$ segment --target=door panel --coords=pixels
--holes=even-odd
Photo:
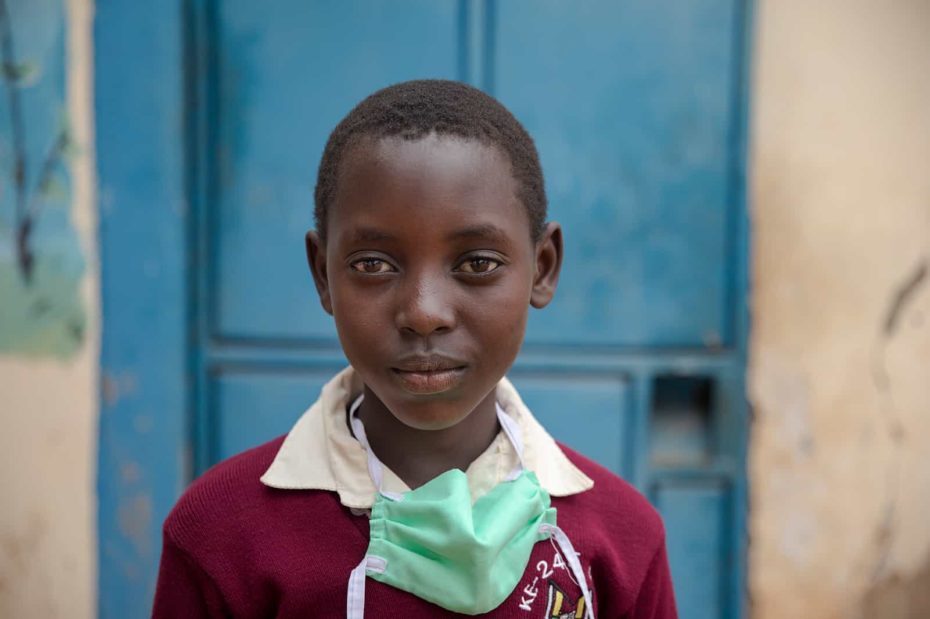
[[[667,545],[671,561],[671,570],[681,615],[690,619],[714,619],[724,616],[725,604],[725,587],[731,566],[727,560],[729,553],[727,517],[729,510],[729,493],[725,483],[713,479],[705,480],[659,482],[654,497],[655,503],[665,516],[667,532]]]
[[[313,197],[317,165],[329,132],[351,107],[372,91],[398,81],[427,76],[455,79],[459,63],[458,8],[454,2],[417,1],[395,2],[305,2],[294,0],[260,3],[238,0],[217,3],[216,36],[218,106],[217,113],[215,218],[208,232],[216,237],[216,269],[212,283],[216,296],[216,334],[228,338],[335,340],[332,322],[313,300],[315,294],[304,256],[303,234],[312,227]]]
[[[210,380],[211,400],[214,404],[211,436],[214,440],[210,446],[212,462],[222,460],[288,432],[302,412],[316,400],[323,386],[341,367],[337,366],[313,371],[227,370]]]
[[[570,7],[557,0],[518,0],[499,3],[494,60],[494,93],[523,121],[537,142],[546,174],[552,218],[565,225],[566,255],[560,290],[550,309],[533,315],[527,343],[632,346],[698,346],[719,344],[727,331],[726,284],[726,242],[731,174],[729,147],[734,85],[733,52],[736,10],[732,0],[705,2],[583,2]]]
[[[543,426],[556,432],[559,441],[597,461],[620,476],[631,475],[632,434],[630,430],[632,418],[628,383],[623,376],[611,375],[531,374],[516,371],[511,378],[521,397]]]

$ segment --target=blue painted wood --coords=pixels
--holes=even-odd
[[[726,405],[728,430],[720,434],[739,472],[731,477],[733,497],[731,505],[732,523],[729,552],[732,584],[728,593],[728,617],[745,617],[749,615],[747,592],[748,559],[747,555],[749,496],[746,470],[750,409],[745,395],[747,355],[750,321],[750,235],[748,193],[747,185],[749,120],[753,38],[756,1],[747,0],[739,5],[737,21],[740,25],[734,45],[735,70],[740,76],[734,87],[734,98],[736,102],[730,127],[730,149],[734,174],[728,198],[736,207],[730,213],[728,244],[729,283],[727,302],[734,310],[734,319],[731,323],[732,333],[729,337],[738,359],[730,366],[720,393]]]
[[[296,372],[272,368],[267,369],[241,368],[224,370],[211,380],[211,386],[214,418],[212,438],[214,442],[212,459],[216,461],[224,459],[288,432],[296,421],[317,398],[324,384],[344,366],[338,365]]]
[[[538,144],[546,175],[552,217],[562,222],[566,232],[566,255],[560,291],[550,309],[532,316],[527,342],[627,346],[720,346],[731,318],[725,305],[727,212],[735,206],[726,200],[733,172],[729,158],[728,129],[733,107],[733,42],[736,28],[734,0],[699,2],[597,0],[570,7],[557,0],[517,0],[498,3],[494,93],[524,122]]]
[[[309,223],[314,168],[329,129],[349,106],[375,87],[417,76],[454,77],[464,58],[454,35],[463,29],[469,45],[483,44],[491,56],[480,78],[466,61],[468,75],[488,84],[497,78],[497,93],[524,121],[539,144],[547,174],[553,217],[564,222],[569,240],[562,291],[552,308],[532,319],[528,343],[719,346],[731,331],[726,306],[727,213],[735,207],[726,199],[732,178],[728,130],[734,107],[733,41],[740,26],[733,0],[671,7],[645,2],[586,4],[584,11],[567,11],[560,2],[506,3],[484,12],[486,27],[502,24],[483,38],[473,36],[476,18],[456,13],[454,3],[428,2],[429,10],[413,4],[400,14],[378,2],[362,13],[351,4],[276,4],[276,11],[241,2],[221,3],[218,11],[219,87],[223,107],[217,146],[220,200],[216,290],[218,332],[227,337],[332,339],[333,333],[321,310],[284,311],[301,304],[312,287],[300,264],[302,231]],[[365,44],[363,52],[346,52],[341,36],[350,20]],[[587,326],[602,315],[610,318],[595,332]],[[279,305],[251,303],[261,297],[288,301]],[[314,80],[289,79],[302,71],[313,71]],[[268,264],[288,265],[269,278]],[[597,102],[597,107],[575,106],[577,100]],[[380,28],[398,18],[397,28]],[[594,217],[601,225],[584,227]],[[584,29],[585,37],[569,36]]]
[[[219,99],[216,172],[217,192],[214,215],[216,278],[211,283],[216,296],[216,334],[233,338],[302,338],[335,341],[335,329],[316,301],[304,254],[304,233],[312,227],[313,193],[316,169],[328,134],[347,111],[367,94],[394,82],[423,77],[456,78],[462,62],[458,43],[460,11],[456,2],[427,0],[396,2],[310,2],[291,0],[269,4],[238,0],[217,3],[215,31]]]
[[[653,499],[665,519],[669,560],[681,619],[716,619],[725,616],[727,589],[731,582],[729,561],[720,558],[729,556],[729,530],[730,498],[726,483],[716,480],[701,479],[688,483],[681,481],[660,481],[654,490]]]
[[[631,422],[630,397],[627,381],[622,375],[568,374],[564,372],[551,374],[533,374],[517,370],[510,376],[524,401],[544,427],[549,428],[557,440],[583,453],[619,475],[628,476],[631,472],[633,447],[630,429]]]
[[[189,479],[186,454],[188,390],[187,213],[184,173],[184,126],[182,81],[182,19],[180,3],[140,3],[129,0],[99,1],[94,24],[96,141],[100,204],[100,238],[103,322],[99,477],[99,613],[102,618],[127,619],[149,617],[160,549],[162,521]]]
[[[459,77],[495,93],[528,125],[541,150],[554,215],[567,231],[566,270],[555,306],[531,317],[529,339],[512,375],[525,398],[556,437],[585,452],[648,491],[666,515],[673,565],[682,601],[717,619],[743,617],[746,407],[744,397],[748,241],[744,197],[746,89],[749,7],[737,0],[680,3],[633,0],[572,5],[551,1],[373,1],[257,4],[236,0],[190,0],[185,17],[153,6],[142,16],[169,21],[139,40],[142,49],[163,53],[141,65],[166,82],[182,72],[176,40],[151,41],[186,31],[185,90],[173,83],[130,118],[144,138],[161,147],[140,155],[112,133],[99,144],[108,182],[132,193],[127,202],[147,207],[139,222],[117,217],[103,230],[106,328],[115,325],[103,352],[107,374],[158,378],[171,392],[115,400],[115,411],[163,410],[154,445],[163,448],[163,462],[141,449],[139,485],[120,478],[121,457],[136,453],[140,440],[126,414],[102,422],[101,460],[102,543],[111,549],[131,548],[120,528],[120,507],[142,491],[173,481],[176,493],[187,479],[186,454],[197,472],[219,459],[287,430],[343,360],[330,319],[319,310],[302,254],[302,237],[311,220],[315,168],[328,130],[353,103],[378,86],[417,76]],[[128,0],[109,0],[98,7],[98,18],[112,26],[98,50],[98,127],[115,128],[102,113],[126,123],[133,97],[118,90],[133,83],[125,57],[141,25],[130,20],[126,39],[111,25],[130,12]],[[131,601],[147,599],[157,557],[136,555],[131,560],[149,564],[133,575],[111,559],[101,583],[101,605],[132,617]],[[701,414],[673,414],[655,404],[659,377],[707,377],[716,396]],[[171,204],[183,162],[172,147],[186,142],[191,217],[151,212],[153,195]],[[158,260],[154,289],[171,309],[157,305],[147,290],[136,300],[140,271],[137,248]],[[164,347],[151,355],[149,334],[128,338],[128,330],[152,323]],[[132,175],[133,166],[150,166],[152,177]],[[159,239],[140,243],[140,225]],[[185,288],[184,264],[191,265],[191,288]],[[164,514],[161,493],[152,520]],[[153,191],[153,177],[169,179]]]

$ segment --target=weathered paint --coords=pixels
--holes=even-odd
[[[67,20],[67,61],[66,102],[74,139],[81,144],[81,155],[69,160],[70,202],[61,212],[69,217],[69,225],[59,229],[65,236],[62,246],[77,252],[86,267],[75,288],[70,281],[62,285],[62,294],[75,294],[87,318],[83,339],[71,343],[68,359],[38,357],[30,353],[6,351],[0,358],[0,451],[3,455],[0,482],[0,617],[41,617],[69,619],[90,619],[96,615],[96,537],[94,477],[96,468],[98,344],[99,330],[92,99],[92,72],[91,5],[87,0],[70,0],[65,4]],[[17,4],[40,7],[44,4],[26,1]],[[10,301],[0,290],[0,305]],[[59,19],[62,15],[54,10],[46,15]]]
[[[75,154],[74,133],[66,106],[66,18],[62,0],[0,0],[0,60],[6,68],[0,77],[0,267],[0,353],[68,357],[80,349],[86,332],[86,317],[79,290],[85,262],[71,213],[72,197],[68,162]]]
[[[101,354],[101,390],[99,476],[99,590],[108,593],[99,598],[99,617],[118,619],[148,616],[156,577],[163,519],[190,476],[183,456],[188,435],[187,310],[188,221],[185,194],[184,74],[184,2],[116,2],[98,5],[94,27],[96,80],[95,84],[100,201],[101,301],[105,326]]]
[[[756,414],[751,443],[751,509],[750,590],[754,619],[813,617],[820,619],[871,617],[930,617],[930,525],[930,373],[930,174],[930,3],[920,0],[898,2],[765,0],[759,6],[751,168],[754,248],[750,396]]]

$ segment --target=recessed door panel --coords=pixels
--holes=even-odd
[[[328,135],[341,118],[367,94],[395,82],[422,77],[455,78],[459,60],[457,4],[424,0],[348,2],[306,2],[302,1],[248,2],[238,0],[217,3],[217,140],[214,149],[216,199],[209,233],[214,240],[216,265],[211,278],[217,336],[238,339],[319,339],[335,342],[335,330],[317,300],[304,255],[304,233],[313,226],[313,194],[319,160]]]
[[[665,521],[669,560],[681,619],[717,619],[723,616],[726,598],[724,589],[729,576],[729,517],[730,507],[728,487],[723,481],[713,480],[680,481],[659,482],[653,498]]]
[[[630,474],[629,465],[632,456],[629,427],[633,420],[626,379],[617,375],[528,374],[517,371],[510,376],[522,398],[534,415],[556,440],[582,453],[621,476]]]
[[[527,342],[539,344],[581,344],[600,346],[719,346],[727,333],[727,227],[733,207],[734,142],[732,138],[734,90],[738,77],[732,51],[738,35],[737,8],[732,0],[702,2],[596,1],[571,4],[554,0],[516,0],[498,3],[492,79],[495,93],[527,127],[539,149],[546,177],[551,217],[564,226],[566,254],[559,291],[550,308],[532,315]]]
[[[221,373],[210,381],[213,418],[211,426],[212,448],[215,462],[224,459],[288,432],[304,412],[317,398],[323,386],[339,368],[306,372],[233,371]]]

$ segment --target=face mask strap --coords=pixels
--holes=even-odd
[[[359,564],[351,573],[348,585],[347,604],[347,609],[346,613],[347,619],[363,619],[364,615],[366,584],[366,572],[373,572],[384,573],[387,561],[380,557],[366,555]]]
[[[498,420],[504,433],[510,441],[518,458],[518,463],[507,477],[507,481],[511,481],[519,476],[525,468],[524,457],[524,447],[522,439],[522,433],[516,421],[505,412],[499,403],[496,403],[496,409]]]
[[[546,523],[542,523],[539,528],[541,533],[549,533],[557,546],[559,551],[563,556],[570,569],[570,573],[577,579],[576,584],[581,588],[585,604],[585,615],[586,619],[594,619],[592,600],[591,594],[587,584],[587,580],[577,555],[571,542],[565,533],[557,526]]]
[[[349,411],[351,427],[356,438],[366,452],[367,466],[372,481],[378,492],[382,492],[383,467],[371,449],[366,436],[363,425],[357,414],[359,408],[364,399],[364,394],[360,394],[352,404]]]

